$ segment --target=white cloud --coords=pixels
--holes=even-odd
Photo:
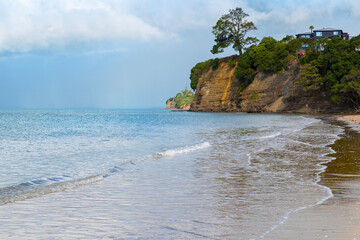
[[[147,23],[143,20],[127,11],[125,2],[120,0],[117,1],[95,0],[0,0],[0,52],[22,52],[53,47],[101,41],[118,41],[124,39],[147,41],[151,39],[162,39],[166,36],[160,29]],[[114,2],[117,6],[116,10],[113,8]]]
[[[258,28],[257,34],[260,38],[264,36],[274,36],[277,38],[281,38],[288,34],[295,34],[301,32],[309,31],[308,26],[313,25],[316,29],[324,27],[340,28],[352,35],[356,35],[360,33],[360,25],[356,24],[360,20],[360,16],[359,12],[360,8],[360,2],[357,0],[345,0],[341,1],[335,0],[291,0],[286,1],[276,0],[272,1],[260,0],[256,1],[252,0],[246,0],[243,5],[245,9],[250,15],[250,17]]]
[[[130,0],[0,0],[0,52],[24,52],[76,45],[100,46],[100,50],[90,48],[85,50],[91,52],[102,51],[103,47],[101,43],[108,43],[117,51],[122,48],[122,40],[139,41],[149,41],[169,39],[178,40],[186,36],[191,37],[198,30],[211,32],[211,28],[221,16],[236,7],[242,7],[244,11],[250,14],[250,18],[259,29],[252,33],[260,38],[264,36],[270,36],[281,37],[287,34],[294,34],[299,31],[306,31],[310,24],[316,27],[339,27],[354,34],[360,32],[359,26],[354,23],[360,19],[360,5],[357,0],[291,0],[286,1],[280,0],[269,1],[265,0]]]
[[[25,52],[62,47],[77,44],[86,44],[94,46],[94,43],[109,42],[113,45],[121,40],[142,41],[171,39],[176,41],[180,40],[183,32],[201,29],[208,29],[211,33],[211,28],[220,16],[236,6],[235,0],[194,0],[188,1],[170,0],[0,0],[0,52]],[[118,49],[119,45],[114,47]]]

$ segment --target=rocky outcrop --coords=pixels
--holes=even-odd
[[[190,105],[183,105],[179,107],[177,107],[175,100],[169,100],[166,103],[166,105],[165,109],[175,109],[188,110],[190,109]]]
[[[355,112],[354,108],[347,104],[336,104],[331,102],[329,96],[318,91],[303,91],[301,86],[295,83],[300,77],[300,68],[295,60],[288,67],[288,69],[279,74],[268,74],[258,73],[255,77],[254,81],[247,87],[243,91],[239,92],[239,82],[234,75],[234,67],[232,67],[225,62],[221,62],[219,66],[215,71],[211,69],[201,75],[198,82],[193,103],[191,104],[190,111],[221,112],[276,112],[309,113],[344,113]]]
[[[180,109],[185,110],[189,110],[190,109],[190,105],[184,105],[180,107]]]
[[[165,109],[178,109],[176,108],[176,104],[175,100],[169,100],[166,102],[166,106]]]

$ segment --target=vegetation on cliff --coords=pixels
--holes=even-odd
[[[297,52],[303,41],[302,39],[296,39],[292,36],[288,36],[280,41],[278,41],[271,37],[264,37],[258,45],[253,45],[246,49],[245,53],[239,56],[222,59],[220,61],[226,61],[230,66],[234,66],[238,63],[234,74],[240,82],[240,86],[239,91],[241,91],[252,82],[257,72],[270,73],[276,73],[280,72],[287,67],[289,62],[298,56]],[[212,59],[197,64],[192,68],[190,76],[191,84],[191,88],[195,90],[199,78],[204,72],[209,71],[214,62],[219,62],[220,59]]]
[[[247,31],[256,30],[256,25],[243,19],[249,15],[243,12],[241,8],[236,8],[221,17],[213,28],[216,44],[210,52],[215,53],[223,52],[223,49],[231,45],[237,51],[239,51],[239,56],[221,59],[212,59],[196,64],[191,70],[190,78],[191,82],[191,89],[196,90],[199,79],[203,73],[211,69],[216,70],[220,62],[225,61],[232,67],[236,66],[234,74],[239,82],[238,93],[242,92],[246,87],[252,83],[257,73],[272,74],[279,74],[295,63],[299,64],[295,71],[300,70],[301,78],[296,84],[302,85],[304,91],[316,91],[323,93],[328,96],[333,103],[348,103],[356,106],[360,106],[360,35],[350,40],[344,40],[338,37],[330,39],[326,38],[322,38],[315,41],[310,38],[302,38],[296,39],[292,36],[287,36],[279,41],[271,37],[264,37],[256,46],[257,39],[249,37],[245,38]],[[306,49],[305,55],[299,54],[299,48]],[[311,32],[314,27],[310,26]],[[254,44],[246,48],[249,44]]]
[[[338,38],[333,38],[330,40],[323,38],[316,41],[311,41],[304,57],[300,58],[300,62],[302,65],[301,79],[298,83],[304,86],[304,91],[312,90],[316,90],[328,93],[331,97],[331,101],[336,103],[343,102],[347,102],[359,106],[360,104],[360,35],[348,41]]]
[[[245,53],[231,60],[225,60],[221,59],[216,61],[227,61],[231,66],[235,66],[235,60],[238,63],[234,73],[239,82],[239,92],[243,91],[253,81],[256,74],[260,72],[267,74],[280,73],[288,67],[292,61],[298,61],[301,74],[301,80],[296,83],[302,85],[304,91],[316,91],[326,93],[330,98],[332,102],[337,103],[343,102],[352,104],[356,106],[360,106],[360,35],[348,41],[338,38],[333,38],[329,40],[325,38],[315,41],[311,39],[296,39],[292,36],[287,36],[279,41],[271,37],[264,37],[258,45],[253,45],[246,49]],[[191,87],[195,90],[199,78],[203,72],[210,70],[214,60],[210,60],[197,64],[191,71]],[[303,44],[309,44],[305,56],[298,55],[298,51]]]
[[[297,51],[300,47],[302,43],[302,39],[296,39],[292,36],[287,36],[280,41],[278,41],[271,37],[264,37],[258,45],[254,45],[248,48],[246,52],[242,55],[238,57],[238,64],[235,70],[235,75],[240,82],[239,92],[241,91],[251,83],[258,72],[269,73],[278,73],[287,68],[289,62],[298,57]]]
[[[193,91],[187,89],[187,87],[182,91],[176,94],[176,96],[167,100],[166,103],[173,101],[175,102],[175,108],[180,109],[188,108],[194,99],[194,92],[191,92]]]

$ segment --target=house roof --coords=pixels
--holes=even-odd
[[[305,32],[307,33],[299,33],[295,35],[311,35],[313,33],[309,32]]]
[[[321,29],[314,30],[312,31],[317,32],[332,31],[344,31],[342,29],[328,28],[325,28]]]

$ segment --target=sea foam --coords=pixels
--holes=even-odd
[[[178,154],[185,154],[198,150],[204,149],[209,147],[212,145],[208,142],[202,142],[204,143],[193,145],[194,146],[189,146],[173,149],[166,150],[166,151],[153,154],[153,157],[160,157],[164,156],[168,157],[172,157]]]

